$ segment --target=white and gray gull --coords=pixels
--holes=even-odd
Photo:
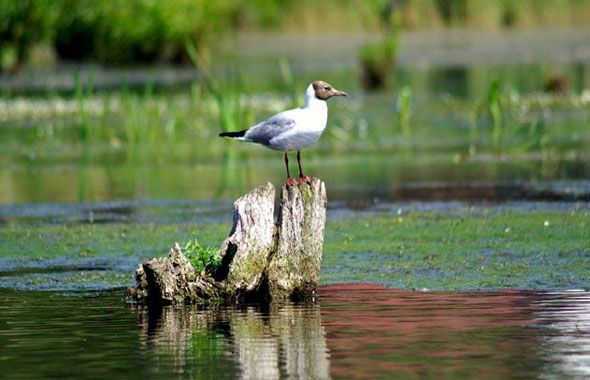
[[[334,96],[347,96],[347,93],[335,89],[328,83],[319,80],[313,82],[307,87],[305,95],[305,103],[304,107],[287,110],[279,113],[262,122],[242,131],[220,133],[219,137],[227,137],[237,140],[258,143],[274,150],[283,151],[287,174],[287,185],[293,186],[297,183],[290,175],[288,161],[288,152],[296,149],[300,181],[309,183],[310,178],[303,174],[300,159],[300,150],[310,146],[317,142],[326,127],[328,112],[326,101]]]

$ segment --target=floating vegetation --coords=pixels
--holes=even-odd
[[[565,205],[559,208],[538,205],[472,206],[460,203],[442,206],[440,210],[422,210],[411,204],[401,204],[386,212],[349,211],[341,217],[330,216],[326,227],[321,279],[323,283],[372,282],[403,289],[424,288],[435,290],[511,289],[549,289],[589,288],[590,274],[587,269],[590,264],[590,237],[587,231],[590,226],[590,213],[585,203]],[[109,223],[99,224],[6,226],[0,229],[0,286],[11,287],[18,282],[20,287],[36,288],[41,285],[32,282],[30,273],[58,267],[68,269],[68,281],[84,281],[84,288],[90,289],[93,282],[102,288],[108,283],[113,287],[128,286],[132,280],[131,272],[136,262],[167,251],[171,242],[185,240],[195,229],[214,248],[227,236],[227,225],[223,223],[193,223],[177,222],[154,225]],[[214,250],[193,239],[185,246],[194,256],[193,264],[200,270],[219,262]],[[70,276],[69,271],[88,271],[89,268],[97,268],[91,281],[79,276]]]

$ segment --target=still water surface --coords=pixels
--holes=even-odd
[[[250,307],[203,310],[196,307],[167,308],[155,310],[124,304],[122,290],[91,294],[0,291],[0,372],[4,378],[168,378],[172,377],[193,378],[438,378],[584,378],[590,375],[590,294],[583,292],[546,293],[517,291],[465,293],[430,293],[393,290],[372,285],[333,285],[320,288],[319,303],[312,305],[288,305],[274,309]]]

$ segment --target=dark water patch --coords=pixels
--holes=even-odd
[[[119,200],[113,201],[82,203],[30,203],[6,205],[0,205],[0,224],[11,224],[15,223],[38,224],[107,223],[153,223],[157,224],[175,222],[202,222],[211,223],[229,220],[231,216],[231,203],[223,200]]]
[[[105,67],[98,65],[82,64],[74,65],[62,64],[50,69],[41,69],[26,70],[16,75],[10,75],[6,74],[0,75],[0,92],[14,94],[59,93],[73,93],[76,89],[78,80],[83,88],[92,86],[94,90],[106,90],[119,89],[123,86],[130,89],[143,89],[148,85],[158,88],[165,88],[169,89],[181,87],[187,87],[197,79],[198,75],[193,66],[168,66],[164,65],[148,67],[114,68]]]
[[[26,292],[0,289],[0,370],[9,378],[108,378],[119,377],[170,378],[186,377],[211,378],[437,378],[584,378],[590,375],[590,316],[590,295],[585,292],[560,292],[554,293],[514,291],[500,292],[439,293],[400,291],[367,284],[340,284],[320,288],[318,304],[288,304],[273,308],[241,307],[203,309],[195,306],[152,309],[124,304],[122,291],[83,293]]]
[[[13,289],[24,291],[94,291],[107,290],[126,287],[133,285],[134,281],[133,273],[138,264],[147,258],[133,257],[106,257],[77,258],[62,257],[38,260],[14,259],[0,259],[0,288]]]
[[[427,203],[460,201],[471,202],[495,202],[528,201],[535,202],[539,205],[543,202],[590,202],[590,181],[584,180],[528,181],[515,180],[485,181],[421,181],[393,184],[389,186],[375,189],[368,190],[363,186],[357,186],[337,187],[330,190],[336,200],[336,206],[343,205],[350,208],[359,209],[385,202],[422,201]]]
[[[327,212],[330,220],[362,216],[366,217],[375,216],[401,216],[411,213],[445,213],[458,216],[467,212],[471,215],[482,215],[495,216],[509,212],[525,213],[544,212],[569,212],[573,213],[590,211],[590,203],[581,201],[572,202],[566,201],[547,202],[543,201],[506,201],[502,202],[486,201],[481,202],[467,201],[410,201],[388,202],[375,199],[371,202],[359,200],[351,203],[343,201],[329,203]]]
[[[363,211],[367,214],[387,214],[411,211],[451,211],[468,207],[487,207],[492,205],[499,210],[518,210],[523,211],[546,210],[563,211],[588,209],[590,198],[590,181],[581,181],[527,182],[449,182],[427,181],[402,184],[367,192],[364,187],[349,186],[345,189],[337,186],[331,188],[328,209],[329,216],[336,218],[350,216],[351,212]],[[230,223],[232,210],[231,201],[226,199],[196,200],[181,199],[179,200],[127,200],[81,203],[28,203],[5,205],[0,205],[0,225],[21,224],[32,225],[55,224],[91,224],[112,223],[133,224],[200,223]]]
[[[124,272],[109,270],[91,269],[93,270],[53,271],[40,273],[36,272],[16,275],[12,273],[8,275],[0,275],[0,288],[6,288],[24,291],[64,291],[68,292],[77,291],[92,291],[109,290],[131,286],[133,285],[133,276],[128,272]]]
[[[25,275],[32,274],[47,274],[56,273],[71,272],[72,270],[83,271],[101,271],[109,268],[103,267],[89,267],[81,266],[79,267],[57,267],[35,268],[23,268],[12,270],[0,270],[0,277],[5,277]]]
[[[392,198],[404,200],[410,199],[417,200],[451,200],[492,201],[521,200],[544,201],[548,202],[557,201],[590,201],[590,181],[556,181],[548,183],[540,183],[532,182],[528,183],[516,182],[503,182],[495,183],[474,181],[467,183],[455,183],[433,182],[411,183],[393,190]]]
[[[7,272],[22,271],[48,271],[75,270],[109,268],[123,271],[135,268],[141,257],[139,256],[130,256],[99,255],[91,257],[69,257],[65,256],[50,258],[33,259],[29,258],[0,258],[0,274]]]

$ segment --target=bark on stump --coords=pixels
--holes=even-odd
[[[321,180],[314,178],[311,183],[282,188],[277,222],[274,221],[275,188],[269,183],[252,190],[234,202],[233,225],[228,237],[221,246],[222,265],[213,273],[197,273],[182,252],[179,245],[175,244],[167,258],[152,259],[139,265],[136,271],[137,286],[128,290],[128,296],[136,301],[165,304],[184,303],[232,302],[238,300],[257,301],[310,300],[314,298],[319,281],[327,200],[325,186]]]

